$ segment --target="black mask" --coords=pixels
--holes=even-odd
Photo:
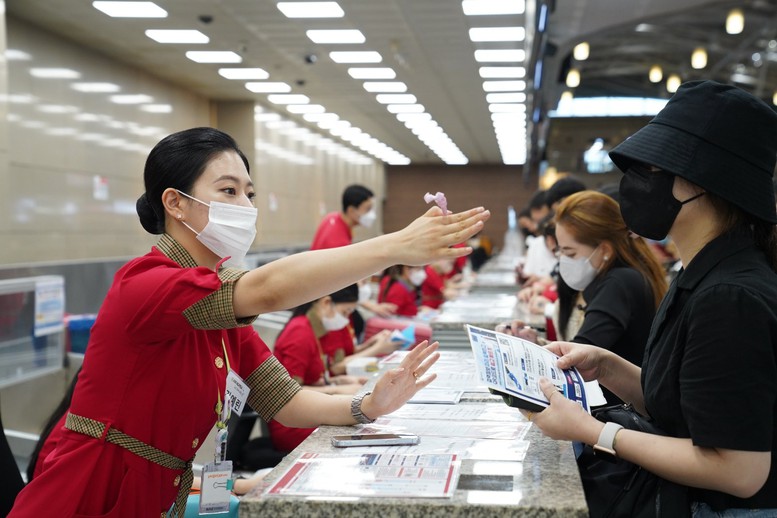
[[[674,175],[665,171],[651,172],[643,166],[633,166],[628,169],[621,180],[619,189],[621,214],[628,228],[635,233],[646,238],[654,240],[661,240],[666,237],[683,205],[705,194],[703,192],[681,202],[672,195]]]

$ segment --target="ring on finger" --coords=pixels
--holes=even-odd
[[[527,420],[530,422],[532,422],[534,416],[534,412],[530,411],[527,411],[526,416]]]
[[[419,372],[413,371],[412,374],[413,376],[416,380],[421,376],[417,373]]]

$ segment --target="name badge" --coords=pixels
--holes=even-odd
[[[231,496],[231,491],[233,483],[231,478],[232,470],[232,461],[225,461],[217,463],[209,463],[203,466],[201,482],[201,490],[200,497],[199,514],[209,514],[224,513],[229,511]]]
[[[239,416],[242,412],[249,393],[250,389],[238,374],[231,370],[230,370],[227,377],[226,382],[225,401],[229,408]]]

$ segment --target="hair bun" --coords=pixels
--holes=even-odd
[[[159,219],[148,199],[146,193],[143,193],[138,199],[136,203],[136,208],[141,224],[146,231],[152,234],[162,234],[164,225]]]

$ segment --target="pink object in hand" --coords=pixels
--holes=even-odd
[[[427,204],[433,201],[438,205],[443,212],[443,215],[447,215],[447,201],[445,196],[443,192],[438,192],[433,195],[427,192],[424,196],[424,199]]]

